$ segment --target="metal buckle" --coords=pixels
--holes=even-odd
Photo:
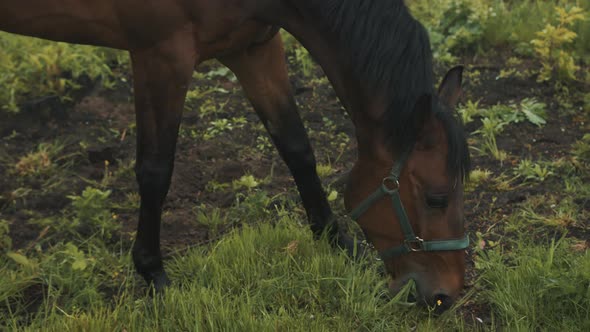
[[[387,176],[389,177],[385,177],[382,181],[382,188],[384,192],[388,194],[392,194],[398,192],[400,186],[399,182],[397,178],[392,176]],[[387,182],[391,182],[394,187],[391,190],[390,188],[387,184]]]
[[[418,237],[414,238],[416,239],[408,239],[404,240],[404,244],[409,251],[414,252],[424,251],[424,243],[423,245],[424,240]]]

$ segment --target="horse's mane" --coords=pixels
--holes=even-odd
[[[388,92],[387,109],[383,116],[382,123],[386,138],[393,150],[400,151],[414,144],[417,134],[413,126],[413,112],[415,104],[419,97],[425,94],[436,96],[432,68],[432,53],[427,31],[422,24],[415,20],[402,0],[322,0],[312,2],[313,9],[322,19],[327,29],[338,36],[343,46],[347,48],[355,75],[369,83],[371,88]],[[464,177],[469,172],[470,166],[469,153],[462,125],[450,112],[439,110],[439,102],[433,102],[433,109],[447,131],[449,147],[448,165],[449,171]]]

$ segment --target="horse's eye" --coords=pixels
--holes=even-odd
[[[442,194],[438,195],[427,195],[426,198],[426,203],[429,207],[442,209],[447,207],[448,205],[448,195]]]

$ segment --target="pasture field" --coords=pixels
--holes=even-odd
[[[130,255],[139,202],[134,175],[135,130],[128,59],[124,53],[111,50],[60,44],[0,33],[0,330],[95,331],[191,330],[200,331],[370,331],[447,330],[590,331],[590,0],[471,0],[407,0],[414,14],[429,29],[438,78],[454,64],[466,64],[464,93],[458,112],[468,130],[474,168],[464,194],[466,221],[472,244],[468,250],[468,267],[465,294],[451,310],[439,316],[408,301],[412,283],[396,296],[387,293],[387,279],[378,260],[354,262],[322,240],[314,242],[292,179],[232,73],[214,61],[203,64],[196,73],[187,100],[178,144],[175,170],[163,217],[162,238],[166,266],[174,285],[162,296],[151,297],[133,268]],[[287,47],[291,78],[298,104],[318,159],[318,170],[336,214],[358,234],[357,226],[347,218],[342,204],[343,176],[355,160],[356,146],[353,127],[324,75],[308,54],[289,34],[282,32]]]

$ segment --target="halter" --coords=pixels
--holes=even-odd
[[[399,192],[399,177],[404,164],[409,156],[411,149],[409,149],[404,152],[399,160],[394,165],[389,175],[382,180],[381,186],[356,207],[350,214],[351,218],[358,222],[358,218],[369,209],[372,205],[385,196],[390,196],[401,227],[404,235],[404,240],[403,244],[389,248],[379,253],[380,257],[384,260],[412,252],[427,251],[447,251],[462,250],[468,247],[469,243],[469,238],[467,234],[461,238],[450,239],[446,240],[436,240],[426,241],[415,235],[404,208]]]

